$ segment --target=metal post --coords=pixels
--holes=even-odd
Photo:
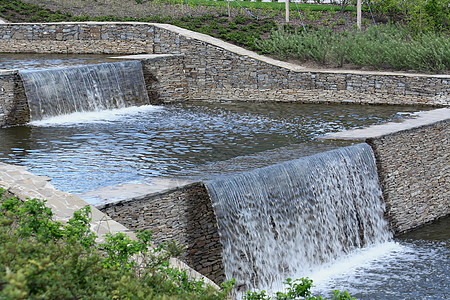
[[[361,0],[357,0],[357,26],[358,30],[361,30],[361,20],[362,16],[361,9]]]
[[[289,0],[285,0],[285,7],[286,23],[289,23]]]

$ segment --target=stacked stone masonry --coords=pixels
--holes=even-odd
[[[183,70],[183,65],[184,55],[169,55],[171,56],[166,56],[147,58],[141,59],[145,81],[149,97],[151,100],[152,104],[161,104],[166,102],[183,101],[187,99],[187,82]]]
[[[448,120],[410,130],[402,131],[377,138],[373,138],[366,140],[372,147],[376,157],[382,190],[387,208],[386,216],[396,234],[407,231],[450,214],[450,118]]]
[[[440,75],[387,74],[379,72],[374,72],[310,70],[257,55],[257,54],[204,35],[180,29],[172,25],[144,23],[53,23],[49,24],[0,24],[0,52],[70,53],[151,54],[184,54],[180,66],[183,70],[180,77],[185,81],[181,90],[186,93],[181,99],[214,100],[325,102],[345,102],[371,104],[414,104],[438,106],[450,106],[450,76]],[[179,101],[180,97],[175,99],[163,98],[161,102]]]
[[[23,124],[29,122],[30,118],[28,103],[25,94],[24,87],[19,75],[18,71],[0,71],[0,128],[6,126],[12,126],[18,124]]]
[[[223,282],[225,278],[222,262],[222,248],[219,237],[216,218],[206,187],[201,183],[194,183],[159,194],[152,194],[105,205],[97,207],[114,220],[133,230],[151,230],[154,243],[161,243],[173,240],[184,246],[184,251],[180,259],[200,273],[217,283]]]

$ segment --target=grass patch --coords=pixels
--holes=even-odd
[[[285,3],[277,2],[262,2],[240,1],[238,5],[235,0],[229,2],[230,7],[238,8],[241,7],[252,9],[279,10],[285,10]],[[336,5],[329,5],[311,4],[297,3],[297,7],[295,3],[289,3],[289,10],[296,11],[298,6],[299,10],[320,11],[340,11],[342,6]],[[227,7],[228,5],[228,1],[219,1],[197,0],[188,0],[183,2],[189,5],[194,6],[204,6]],[[180,1],[176,0],[163,0],[173,4],[180,4]],[[352,6],[347,6],[345,11],[356,11],[356,8]]]
[[[430,72],[448,72],[450,68],[450,40],[446,35],[432,32],[415,35],[411,35],[406,28],[392,25],[371,27],[365,32],[356,31],[336,33],[327,28],[316,29],[307,33],[300,31],[291,32],[281,29],[274,32],[269,38],[258,40],[255,45],[262,53],[276,56],[281,59],[297,59],[301,61],[313,61],[323,65],[327,65],[341,67],[347,64],[363,67],[371,67],[379,70],[383,69]]]
[[[49,9],[44,8],[38,5],[27,3],[23,1],[19,0],[0,0],[0,16],[1,16],[8,20],[14,20],[17,22],[56,22],[67,21],[71,16],[70,14],[59,11],[53,11]]]

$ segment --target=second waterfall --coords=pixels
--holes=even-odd
[[[281,282],[288,277],[294,278],[306,274],[321,264],[331,261],[355,249],[389,240],[391,236],[387,222],[383,219],[384,210],[373,150],[366,144],[359,144],[308,157],[209,182],[207,186],[216,213],[223,250],[223,257],[226,279],[235,278],[238,288],[244,290],[249,289],[270,290],[279,287]]]

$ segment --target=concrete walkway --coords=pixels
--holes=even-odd
[[[0,187],[6,190],[20,199],[25,200],[29,198],[37,198],[47,200],[46,205],[51,208],[54,214],[54,220],[60,221],[65,223],[73,216],[73,212],[89,204],[77,196],[57,190],[50,182],[50,178],[43,176],[37,176],[27,171],[26,167],[0,163]],[[104,234],[122,232],[126,234],[132,239],[137,239],[133,232],[104,214],[91,205],[92,216],[91,229],[98,237],[97,242],[104,242]],[[199,279],[203,278],[205,282],[218,288],[213,282],[177,259],[171,259],[171,266],[187,271],[186,272],[189,277]]]

